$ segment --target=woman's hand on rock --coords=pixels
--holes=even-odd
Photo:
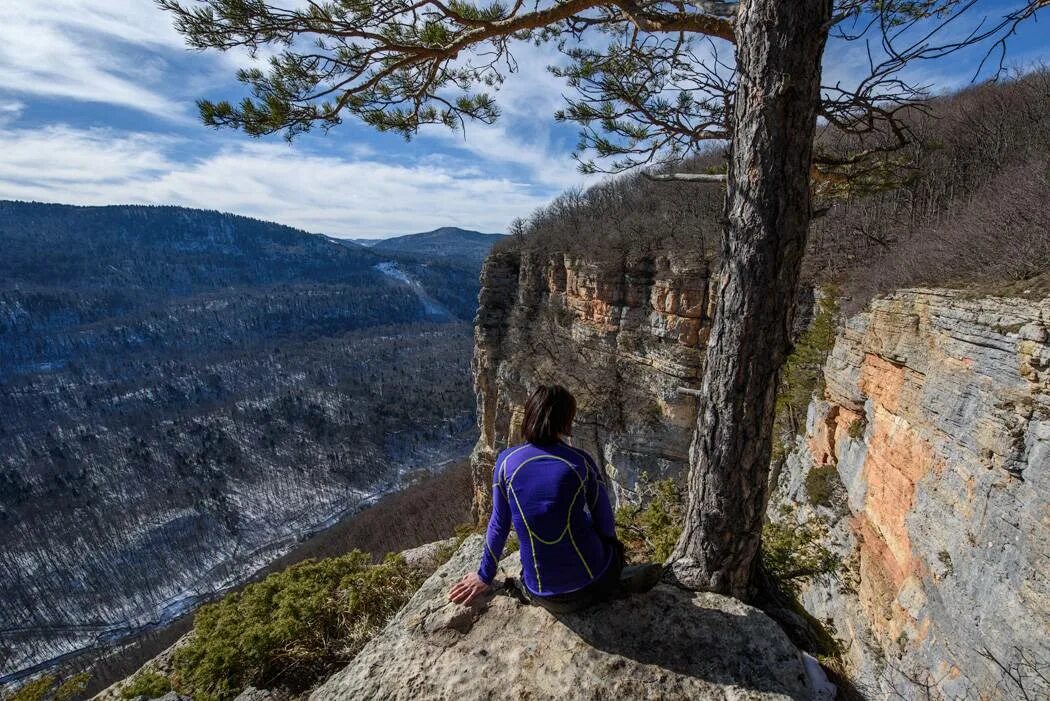
[[[478,574],[473,572],[466,575],[451,587],[448,597],[450,601],[458,604],[467,605],[475,599],[490,590],[490,586],[482,581]]]

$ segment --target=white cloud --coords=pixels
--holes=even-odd
[[[492,125],[467,122],[465,133],[439,129],[428,130],[423,138],[436,140],[445,146],[459,149],[497,164],[513,165],[524,169],[533,181],[558,190],[595,181],[578,174],[576,165],[564,144],[556,143],[554,113],[565,104],[563,96],[567,89],[564,80],[553,76],[546,68],[561,57],[549,44],[538,47],[528,43],[517,43],[512,47],[517,69],[512,74],[504,70],[505,82],[494,94],[502,116]]]
[[[21,115],[25,108],[25,104],[19,101],[9,101],[7,102],[0,102],[0,127],[1,127],[15,120]]]
[[[0,4],[0,89],[21,96],[38,96],[108,104],[133,109],[176,121],[190,121],[194,114],[194,99],[199,88],[230,82],[235,67],[250,63],[246,50],[191,55],[172,24],[171,16],[158,8],[151,0],[3,0]],[[171,65],[176,61],[192,62],[194,68],[179,70]]]
[[[526,215],[549,199],[547,191],[538,193],[527,184],[452,165],[395,165],[372,158],[357,159],[305,153],[281,143],[241,142],[196,160],[183,162],[176,157],[186,144],[182,139],[54,126],[46,129],[0,129],[0,198],[64,202],[87,205],[121,203],[170,204],[222,210],[273,220],[312,231],[347,236],[373,236],[387,233],[417,231],[450,224],[501,232],[514,217]]]
[[[181,42],[163,14],[150,2],[139,0],[108,0],[104,3],[81,0],[55,0],[46,3],[35,0],[8,1],[0,4],[0,87],[17,95],[36,95],[121,105],[168,117],[184,115],[186,106],[172,99],[157,82],[164,69],[162,57],[154,53],[147,59],[142,53],[181,46]],[[137,49],[140,55],[127,53]]]
[[[185,53],[182,38],[172,27],[170,17],[148,0],[56,0],[46,3],[29,0],[0,0],[0,89],[24,100],[38,96],[76,101],[90,101],[143,111],[196,129],[193,99],[213,90],[237,90],[230,85],[235,65],[243,65],[249,58],[242,52],[178,55]],[[553,113],[561,104],[562,81],[551,76],[545,68],[557,56],[552,48],[520,44],[514,48],[519,70],[509,78],[497,97],[504,113],[496,125],[469,124],[466,136],[440,128],[429,129],[415,142],[417,153],[402,154],[438,168],[447,158],[427,151],[454,151],[459,157],[456,167],[465,168],[466,155],[485,164],[473,164],[479,175],[517,171],[523,178],[554,191],[583,182],[564,144],[554,139]],[[383,160],[368,144],[358,143],[350,157],[354,161]],[[66,114],[55,113],[55,122],[72,121]],[[339,149],[338,135],[333,135],[332,149]],[[243,138],[230,132],[228,141]],[[40,149],[48,145],[33,140]],[[300,157],[291,152],[289,162]]]

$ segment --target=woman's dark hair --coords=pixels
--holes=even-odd
[[[550,445],[559,441],[559,434],[569,434],[576,411],[576,400],[570,392],[560,385],[544,385],[535,390],[526,402],[522,430],[525,440],[536,445]]]

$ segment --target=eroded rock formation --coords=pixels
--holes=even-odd
[[[809,587],[802,596],[806,608],[818,618],[830,620],[862,687],[875,699],[891,696],[962,699],[1042,698],[1050,694],[1050,498],[1050,300],[978,298],[959,292],[916,289],[874,301],[869,310],[848,320],[826,364],[826,398],[810,405],[806,435],[785,464],[777,500],[795,507],[794,518],[821,516],[830,520],[832,542],[845,562],[843,577]],[[812,470],[831,467],[842,484],[822,503],[812,504]]]
[[[678,392],[680,387],[697,387],[712,313],[708,262],[669,252],[633,257],[605,256],[585,259],[571,254],[505,251],[491,255],[484,266],[473,365],[481,435],[473,454],[476,515],[487,516],[493,461],[500,450],[520,440],[521,412],[529,392],[540,383],[562,383],[576,395],[579,405],[575,442],[601,460],[620,488],[630,489],[643,471],[655,478],[684,470],[696,415],[696,397]]]

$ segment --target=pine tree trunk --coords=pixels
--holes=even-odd
[[[758,551],[768,492],[767,481],[771,451],[773,412],[779,370],[790,349],[790,336],[801,264],[810,218],[810,166],[819,95],[820,66],[831,12],[831,0],[743,0],[737,20],[737,65],[739,85],[735,104],[732,153],[727,184],[727,222],[722,234],[722,263],[718,285],[717,309],[708,345],[698,425],[691,450],[691,467],[685,528],[672,557],[674,577],[688,587],[748,598],[752,569]]]

